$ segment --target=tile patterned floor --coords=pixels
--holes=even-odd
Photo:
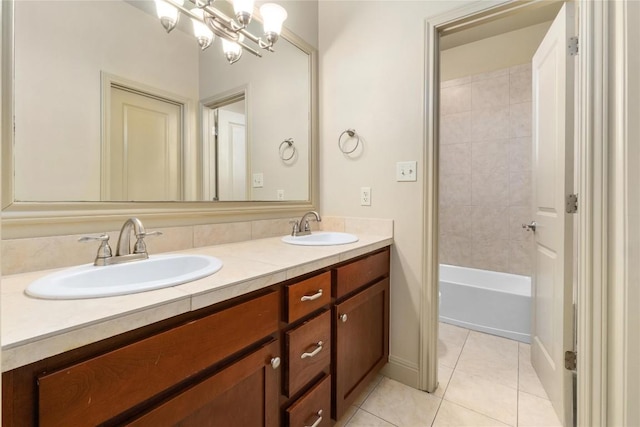
[[[422,392],[382,376],[377,378],[336,425],[336,427],[388,427],[455,426],[460,427],[501,426],[524,427],[555,427],[561,425],[530,362],[530,345],[445,324],[440,324],[439,355],[439,388],[432,394]]]

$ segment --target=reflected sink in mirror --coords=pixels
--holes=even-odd
[[[130,294],[173,286],[197,280],[213,274],[222,268],[222,261],[214,257],[202,255],[157,255],[145,260],[101,267],[89,264],[71,268],[48,275],[31,283],[24,292],[28,295],[34,297],[48,299],[76,299],[112,296]]]
[[[324,246],[339,245],[351,243],[358,241],[358,237],[352,234],[339,232],[315,232],[311,234],[300,236],[293,236],[289,235],[282,238],[283,242],[290,244],[306,246]]]

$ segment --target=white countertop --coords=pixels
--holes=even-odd
[[[29,297],[23,291],[33,281],[56,270],[50,270],[6,276],[2,277],[1,296],[1,321],[2,371],[6,371],[165,319],[204,307],[284,281],[364,254],[392,244],[393,236],[358,234],[359,242],[334,246],[297,246],[283,243],[279,237],[192,249],[182,252],[215,256],[223,261],[222,269],[209,277],[173,287],[122,296],[74,300],[46,300]]]

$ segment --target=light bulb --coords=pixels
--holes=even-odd
[[[177,8],[168,2],[161,0],[155,0],[157,15],[166,31],[169,32],[174,29],[178,21],[179,16],[179,12]],[[184,0],[174,0],[178,5],[183,5]]]
[[[282,25],[287,16],[286,10],[282,7],[274,3],[265,3],[260,8],[260,13],[263,20],[264,32],[270,44],[275,43],[282,30]]]
[[[237,19],[240,24],[244,26],[248,25],[251,20],[252,15],[254,6],[254,0],[233,0],[234,10]]]
[[[194,34],[202,50],[203,50],[210,46],[213,41],[214,37],[213,31],[202,22],[192,17],[192,21]],[[190,11],[197,16],[204,21],[204,10],[195,8]]]
[[[231,65],[232,64],[239,60],[242,54],[242,48],[238,43],[222,38],[222,45],[225,56]]]

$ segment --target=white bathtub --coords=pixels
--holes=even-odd
[[[530,342],[531,315],[531,281],[530,277],[441,264],[440,269],[440,306],[439,319],[443,322],[528,343]]]

